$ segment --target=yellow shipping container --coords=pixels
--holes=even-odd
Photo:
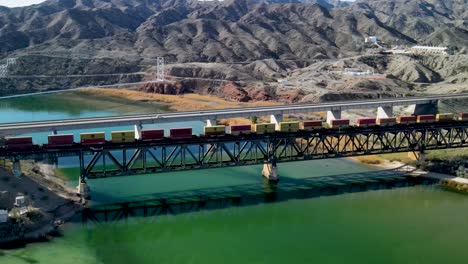
[[[454,120],[454,114],[452,113],[441,113],[436,115],[436,120],[439,121],[450,121]]]
[[[263,123],[259,124],[255,124],[254,127],[254,131],[259,134],[267,133],[271,133],[275,132],[275,124],[273,123]]]
[[[286,132],[296,132],[298,131],[300,126],[299,122],[280,122],[279,125],[279,130],[277,131]]]
[[[126,138],[133,137],[134,139],[135,135],[135,131],[131,130],[127,131],[113,131],[111,132],[111,136],[112,138],[117,137],[122,137]]]
[[[226,128],[227,127],[223,125],[220,125],[216,126],[206,126],[205,125],[204,130],[205,134],[207,132],[225,132]]]
[[[82,133],[80,134],[80,138],[81,140],[92,139],[105,139],[105,133],[103,132],[95,132],[93,133]]]

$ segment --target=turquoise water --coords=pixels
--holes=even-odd
[[[468,241],[468,196],[445,191],[435,186],[419,186],[388,190],[370,191],[284,202],[152,218],[134,218],[126,222],[85,227],[78,224],[67,224],[63,230],[63,236],[46,243],[33,243],[21,249],[0,251],[0,264],[33,263],[70,263],[77,264],[110,263],[269,263],[437,263],[467,263],[468,251],[464,250]],[[91,180],[92,202],[96,204],[145,199],[159,193],[172,192],[229,186],[238,186],[261,183],[261,166],[242,167],[156,174]],[[166,111],[164,106],[122,100],[76,95],[71,100],[65,95],[36,96],[27,100],[0,100],[0,122],[6,122]],[[280,185],[299,179],[329,175],[358,174],[373,170],[346,160],[333,159],[279,164]],[[58,163],[71,178],[76,176],[73,160],[62,160]],[[202,123],[192,123],[197,129],[201,129]],[[41,140],[41,136],[35,135],[35,140]]]

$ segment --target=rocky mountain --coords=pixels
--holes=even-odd
[[[194,0],[50,0],[41,4],[22,8],[0,8],[0,51],[2,55],[31,53],[58,52],[92,56],[126,57],[151,58],[161,55],[174,62],[218,62],[251,61],[262,59],[300,59],[333,58],[355,53],[362,49],[364,37],[368,34],[376,35],[386,43],[412,44],[416,43],[449,44],[464,48],[468,44],[467,0],[367,0],[345,5],[337,1],[307,1],[300,3],[271,2],[247,0],[229,0],[222,2],[201,2]]]

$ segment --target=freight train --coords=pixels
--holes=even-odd
[[[352,127],[349,119],[332,120],[327,124],[319,120],[298,122],[296,121],[284,122],[280,122],[277,129],[275,123],[262,123],[251,125],[234,125],[228,126],[220,125],[204,127],[204,132],[200,137],[211,137],[227,135],[237,136],[251,134],[265,134],[277,132],[296,132],[300,130],[309,131],[324,129],[340,129]],[[468,121],[468,113],[460,113],[456,115],[451,113],[443,113],[445,114],[429,115],[406,116],[383,118],[358,118],[354,127],[365,127],[388,126],[405,125],[441,122],[464,121]],[[80,133],[80,142],[74,142],[74,136],[71,134],[49,135],[47,146],[52,147],[65,147],[77,144],[88,145],[96,145],[108,143],[104,132],[95,132],[93,133]],[[111,143],[119,144],[139,141],[144,142],[161,140],[166,139],[164,129],[148,129],[146,130],[141,130],[141,135],[136,136],[135,131],[111,131]],[[32,137],[6,137],[2,148],[13,149],[21,149],[37,147],[33,142]],[[174,128],[169,130],[169,139],[188,139],[197,136],[193,135],[192,128]]]

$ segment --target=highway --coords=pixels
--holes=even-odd
[[[366,109],[381,107],[389,107],[407,105],[424,104],[433,103],[438,100],[447,99],[455,99],[468,98],[468,92],[463,94],[437,95],[422,97],[411,97],[384,99],[353,101],[347,101],[307,104],[294,104],[273,106],[257,107],[250,107],[196,111],[173,112],[167,113],[144,114],[102,117],[73,119],[51,120],[0,124],[0,135],[14,135],[26,133],[58,131],[71,130],[135,125],[158,124],[177,122],[213,120],[225,118],[278,115],[330,111],[337,110]]]

